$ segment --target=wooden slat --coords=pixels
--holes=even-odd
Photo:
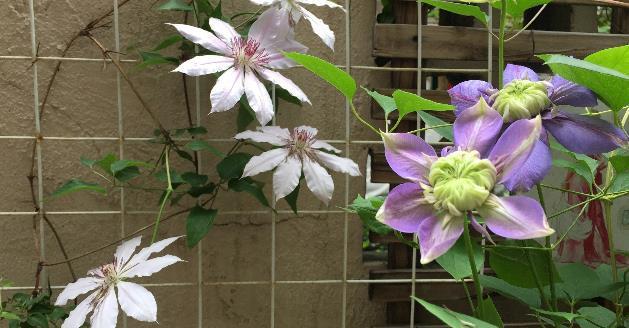
[[[606,48],[629,44],[629,35],[615,34],[544,31],[535,31],[527,30],[522,33],[505,47],[505,58],[510,61],[537,61],[535,54],[556,53],[581,57]],[[478,28],[442,26],[424,26],[422,30],[422,57],[428,59],[477,60],[481,61],[487,59],[487,30]],[[393,58],[417,58],[417,25],[399,24],[376,24],[374,39],[374,56]],[[494,53],[497,53],[497,42],[494,42]]]

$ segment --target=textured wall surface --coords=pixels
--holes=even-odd
[[[199,259],[205,284],[202,291],[204,327],[266,327],[270,321],[270,288],[268,284],[216,286],[213,282],[242,281],[269,281],[271,273],[271,216],[266,214],[219,215],[213,229],[202,243],[200,259],[197,249],[188,250],[181,241],[169,250],[187,260],[144,281],[148,283],[197,283]],[[44,137],[118,137],[118,98],[115,66],[101,62],[72,61],[63,63],[48,98],[40,129]],[[38,254],[32,216],[18,213],[34,211],[27,177],[30,173],[32,140],[0,139],[2,176],[0,180],[0,269],[0,275],[14,281],[16,286],[33,286]],[[325,280],[342,278],[343,264],[344,214],[278,215],[277,220],[276,279],[281,280]],[[63,239],[70,256],[75,256],[152,222],[154,214],[127,214],[123,222],[120,215],[107,213],[120,210],[120,193],[114,192],[106,196],[89,193],[81,193],[58,199],[44,198],[45,211],[58,212],[49,216]],[[41,103],[57,61],[41,60],[34,66],[29,59],[0,60],[0,136],[31,136],[35,135],[33,73],[36,68]],[[276,327],[339,327],[341,322],[341,284],[284,284],[276,286]],[[61,56],[66,43],[87,23],[111,9],[113,0],[34,0],[35,28],[39,56]],[[345,139],[345,102],[337,92],[300,68],[286,72],[311,98],[313,106],[297,107],[282,102],[277,117],[279,125],[289,127],[305,124],[320,128],[320,139]],[[99,179],[79,163],[80,156],[95,158],[118,150],[118,141],[70,140],[44,139],[42,143],[43,190],[46,196],[70,178],[79,177],[93,182]],[[174,31],[163,23],[182,22],[183,14],[155,11],[155,0],[130,0],[120,11],[119,22],[122,59],[137,59],[137,50],[148,50]],[[142,95],[168,129],[187,125],[181,76],[166,66],[139,71],[132,63],[124,63],[125,68]],[[31,27],[28,0],[0,0],[0,56],[31,56]],[[160,327],[197,327],[197,285],[150,287],[158,299]],[[351,16],[352,65],[372,65],[371,44],[375,13],[374,1],[352,1]],[[317,55],[341,64],[345,61],[345,24],[343,11],[312,7],[315,13],[331,25],[337,36],[337,52],[329,51],[303,22],[298,28],[298,37]],[[348,287],[347,323],[351,327],[366,327],[383,323],[383,306],[369,302],[366,285],[353,284]],[[121,96],[125,137],[151,137],[154,127],[135,96],[123,81]],[[200,90],[203,126],[208,127],[210,138],[230,138],[235,132],[236,110],[205,116],[209,109],[209,90],[214,81],[203,77]],[[350,279],[366,278],[361,249],[361,222],[350,215],[348,241],[348,274]],[[159,194],[126,189],[126,211],[156,211]],[[222,211],[263,210],[248,194],[222,194],[215,205]],[[125,158],[151,161],[158,157],[160,148],[156,145],[138,141],[125,141],[124,147]],[[101,58],[101,53],[86,37],[80,37],[67,53],[67,57]],[[78,274],[111,259],[113,247],[74,262]],[[115,49],[113,21],[107,17],[104,27],[95,30],[93,34],[107,49]],[[328,209],[338,211],[338,207],[345,205],[345,176],[335,174],[335,195]],[[54,262],[63,259],[49,228],[45,227],[46,260]],[[184,233],[184,216],[162,224],[160,238]],[[51,285],[65,285],[71,278],[65,265],[48,269]],[[223,5],[226,14],[255,9],[244,0],[224,0]],[[306,191],[301,193],[300,208],[306,210],[323,210],[327,208]],[[359,83],[366,85],[371,81],[388,81],[372,71],[354,71]],[[351,157],[360,163],[363,173],[367,150],[365,145],[351,145]],[[352,119],[351,139],[366,140],[375,138]],[[364,178],[351,178],[349,198],[364,192]],[[204,154],[202,161],[204,170],[212,174],[216,159]],[[362,96],[355,101],[361,111],[368,113],[368,100]],[[62,214],[73,211],[101,211],[101,214]],[[129,327],[153,326],[129,320]],[[186,163],[175,163],[182,171]],[[283,201],[278,208],[288,209]]]

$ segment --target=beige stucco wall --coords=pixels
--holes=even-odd
[[[181,241],[169,250],[187,260],[144,281],[148,283],[195,283],[200,259],[205,283],[235,281],[269,281],[271,269],[271,217],[268,213],[267,214],[219,215],[214,228],[203,242],[199,259],[198,249],[188,250]],[[115,67],[101,62],[64,62],[52,90],[41,125],[43,137],[118,137],[118,102]],[[344,215],[340,214],[284,215],[277,216],[276,279],[282,280],[342,279]],[[154,220],[154,214],[127,214],[123,222],[120,215],[106,212],[120,210],[120,193],[113,193],[105,197],[87,192],[58,199],[44,198],[45,210],[50,212],[101,211],[105,214],[49,214],[71,257],[117,238]],[[41,101],[56,62],[42,59],[33,66],[29,60],[0,60],[0,136],[33,136],[35,131],[34,112],[33,70],[36,69]],[[276,286],[276,327],[340,327],[342,290],[340,284],[286,284]],[[204,327],[266,327],[270,321],[270,285],[231,285],[227,286],[203,286],[202,291]],[[36,34],[40,56],[59,56],[69,38],[90,21],[112,8],[112,0],[35,0]],[[277,118],[279,125],[289,127],[306,124],[319,128],[321,139],[345,139],[345,102],[338,93],[303,70],[296,69],[286,73],[310,95],[313,105],[300,108],[282,103]],[[96,158],[110,152],[118,153],[118,141],[62,140],[43,140],[42,145],[43,191],[47,195],[69,178],[79,177],[92,181],[99,179],[79,164],[79,156]],[[3,214],[0,218],[0,275],[14,281],[16,286],[32,286],[38,255],[34,241],[33,222],[31,215]],[[124,59],[136,59],[135,49],[149,49],[173,31],[164,22],[181,22],[183,14],[155,11],[154,0],[131,0],[120,11],[120,47]],[[186,126],[181,76],[162,67],[139,71],[131,64],[124,66],[142,94],[168,129]],[[1,139],[0,212],[33,212],[27,177],[30,170],[31,140]],[[0,0],[0,56],[31,56],[31,42],[28,0]],[[162,327],[197,327],[197,285],[149,287],[158,298],[159,310],[158,317]],[[352,64],[373,65],[370,53],[375,11],[374,1],[352,1],[351,16]],[[303,23],[298,29],[299,38],[311,48],[312,53],[343,65],[345,57],[344,14],[338,10],[312,8],[314,12],[331,25],[337,34],[337,50],[332,54]],[[349,327],[368,327],[383,322],[384,311],[381,305],[369,303],[366,285],[349,285],[347,294],[348,304],[347,316]],[[130,89],[122,82],[121,102],[124,114],[124,136],[129,137],[150,137],[154,127]],[[202,78],[200,91],[203,123],[212,138],[230,138],[235,132],[235,111],[207,116],[210,79]],[[361,251],[361,223],[351,215],[348,222],[348,278],[366,278]],[[264,210],[246,194],[222,194],[216,204],[221,211]],[[157,209],[157,194],[127,190],[125,195],[126,211],[153,211]],[[161,150],[156,145],[127,140],[124,145],[125,158],[154,161]],[[79,276],[94,266],[110,259],[114,249],[110,248],[73,263]],[[100,58],[101,54],[86,38],[80,38],[68,53],[68,57]],[[343,175],[335,174],[335,195],[328,209],[338,211],[338,206],[344,206],[345,183]],[[184,234],[184,218],[180,217],[161,225],[160,237]],[[63,259],[49,229],[45,227],[46,260],[55,261]],[[64,265],[47,270],[52,285],[64,285],[71,277]],[[110,49],[116,48],[113,27],[94,31],[94,36]],[[300,208],[306,210],[327,209],[305,190],[301,195]],[[224,0],[225,13],[241,12],[249,3],[244,0]],[[356,70],[355,75],[361,84],[384,80],[376,73]],[[366,145],[351,145],[351,156],[364,168]],[[351,138],[363,140],[375,138],[352,120]],[[349,198],[364,192],[364,178],[353,178],[350,182]],[[204,170],[212,175],[216,159],[204,154],[202,161]],[[367,114],[369,101],[362,95],[355,103]],[[129,320],[129,327],[149,326]],[[186,163],[177,163],[182,171]],[[285,202],[277,206],[286,210]]]

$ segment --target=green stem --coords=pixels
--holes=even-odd
[[[553,252],[551,248],[548,252],[548,270],[550,289],[550,293],[551,301],[549,308],[553,311],[557,311],[557,304],[556,289],[554,279],[554,275],[553,268],[554,264],[553,259]],[[538,183],[536,186],[539,200],[542,207],[545,215],[547,214],[547,210],[544,196],[541,184]],[[545,237],[545,247],[550,249],[551,243],[550,236]]]
[[[439,124],[441,125],[436,125],[428,127],[418,129],[408,132],[408,133],[412,134],[416,134],[416,133],[428,130],[435,129],[439,128],[452,126],[454,124]]]
[[[614,237],[614,232],[612,212],[612,202],[604,199],[603,204],[605,223],[608,233],[608,238],[610,257],[610,263],[612,274],[612,281],[617,284],[619,280],[616,259],[616,255]],[[615,292],[614,301],[615,299],[616,324],[621,327],[623,320],[623,307],[620,303],[620,296],[618,292]],[[610,163],[608,165],[605,178],[605,190],[606,192],[613,179],[613,168]]]
[[[553,309],[544,291],[543,287],[541,283],[541,280],[532,259],[531,250],[524,250],[525,254],[533,276],[536,287],[537,288],[541,298],[546,307],[551,310]],[[552,266],[550,270],[552,271]]]
[[[499,30],[498,51],[498,76],[499,88],[503,88],[503,74],[505,66],[504,61],[504,50],[505,30],[507,7],[507,0],[501,0],[501,9]]]
[[[478,317],[482,319],[484,316],[482,303],[483,301],[482,288],[480,284],[477,268],[475,261],[470,234],[469,227],[469,221],[464,222],[464,239],[468,255],[468,258],[472,273],[472,276],[477,296]]]
[[[476,314],[476,310],[473,303],[469,289],[465,280],[466,279],[461,279],[460,283],[461,282],[469,305],[472,311],[472,313]]]
[[[170,148],[168,147],[166,150],[164,155],[165,161],[167,180],[168,185],[164,196],[162,200],[153,230],[151,241],[152,245],[156,240],[160,221],[165,208],[165,206],[171,195],[173,191],[171,176],[170,172],[169,155]]]
[[[353,114],[361,123],[379,135],[381,134],[379,130],[374,127],[362,118],[358,112],[357,111],[353,103],[354,102],[350,102],[350,107]]]
[[[589,197],[591,197],[594,195],[571,190],[562,188],[554,186],[543,184],[539,184],[539,186],[549,189],[560,191],[573,194]]]

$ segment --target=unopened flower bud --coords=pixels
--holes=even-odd
[[[499,92],[495,94],[495,99],[493,107],[501,114],[505,122],[510,122],[521,119],[527,119],[537,115],[550,104],[547,88],[545,82],[536,82],[528,80],[513,80],[502,88]]]
[[[480,207],[486,200],[496,181],[496,169],[489,160],[480,158],[480,154],[476,151],[455,151],[447,156],[440,158],[432,164],[428,178],[431,186],[424,186],[424,196],[435,208],[445,210],[454,216],[461,216],[466,212]]]

